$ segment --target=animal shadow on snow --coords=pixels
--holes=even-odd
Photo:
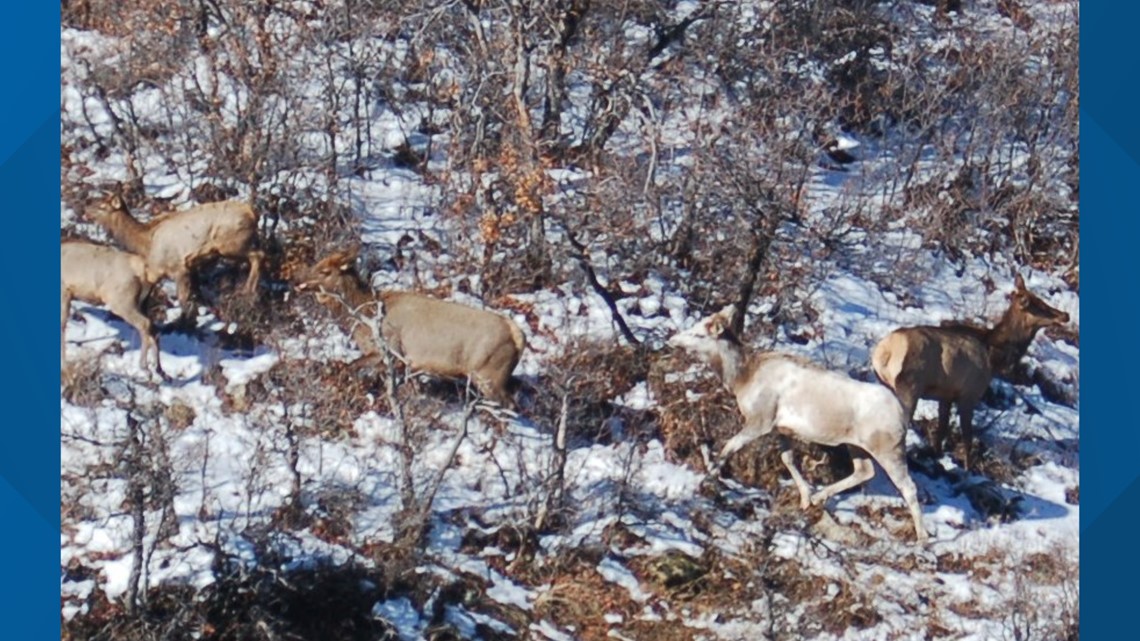
[[[908,453],[908,465],[926,505],[933,507],[946,506],[956,507],[977,521],[996,521],[1002,523],[1063,518],[1071,512],[1069,507],[1013,487],[1007,482],[1000,482],[984,474],[967,472],[959,467],[948,468],[932,456],[927,447]],[[995,447],[992,440],[988,447]]]
[[[196,375],[181,376],[176,373],[178,368],[168,372],[172,379],[165,384],[180,387],[200,378],[201,374],[221,360],[234,360],[247,359],[270,351],[267,347],[249,343],[240,337],[234,338],[222,332],[213,332],[203,328],[188,329],[180,328],[164,328],[156,324],[159,348],[165,367],[170,359],[192,357],[199,362],[200,370]],[[100,351],[117,355],[137,352],[141,347],[141,338],[136,330],[117,315],[103,308],[81,304],[74,309],[69,320],[69,327],[73,323],[86,324],[96,319],[115,333],[82,338],[75,337],[71,331],[67,338],[69,345],[108,340],[115,341],[112,346]]]
[[[73,301],[68,323],[68,329],[64,335],[69,346],[79,346],[100,341],[115,341],[110,347],[99,351],[122,355],[140,350],[142,345],[141,337],[136,329],[117,315],[103,308],[77,301]],[[86,326],[93,320],[100,322],[115,333],[80,337],[73,329],[75,325]],[[78,357],[78,351],[73,358],[72,347],[68,347],[68,361]],[[160,352],[163,347],[160,342]]]

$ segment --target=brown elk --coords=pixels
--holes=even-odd
[[[128,211],[120,196],[114,195],[96,202],[87,213],[106,229],[123,248],[144,258],[150,271],[162,278],[169,277],[175,281],[183,321],[193,321],[196,309],[192,301],[191,271],[199,260],[214,256],[246,259],[249,264],[249,273],[243,289],[248,294],[254,292],[259,279],[263,252],[257,249],[258,216],[247,203],[232,200],[199,205],[186,210],[163,214],[145,223],[139,221]]]
[[[749,353],[730,329],[735,307],[731,305],[668,339],[668,345],[688,351],[709,364],[735,398],[744,420],[744,428],[725,443],[710,474],[716,475],[728,457],[752,441],[774,431],[779,435],[780,456],[799,492],[801,508],[822,504],[834,495],[870,480],[875,474],[872,458],[879,463],[903,497],[913,520],[917,542],[928,540],[915,485],[909,474],[904,450],[907,419],[897,398],[888,390],[880,385],[858,381],[840,373],[824,369],[803,359],[776,352]],[[847,445],[855,468],[852,475],[813,493],[796,467],[788,437],[829,446]]]
[[[106,246],[82,241],[69,241],[61,243],[61,371],[66,367],[66,346],[65,335],[72,299],[104,306],[130,324],[139,332],[141,344],[140,367],[146,370],[148,351],[154,351],[156,372],[166,379],[160,361],[158,341],[154,327],[144,310],[144,304],[157,278],[149,272],[143,259],[137,255]]]
[[[988,329],[957,323],[945,323],[941,326],[919,326],[896,329],[876,344],[871,353],[872,365],[878,379],[895,391],[910,420],[920,399],[937,400],[939,405],[938,427],[931,440],[934,451],[940,455],[948,432],[951,404],[957,404],[965,450],[964,466],[970,470],[973,413],[986,391],[994,375],[1008,373],[1024,355],[1039,329],[1068,322],[1069,314],[1051,307],[1027,289],[1019,274],[1015,280],[1015,290],[1009,295],[1010,305],[996,325]]]
[[[499,314],[410,292],[390,291],[374,293],[354,267],[356,256],[354,252],[336,252],[318,262],[299,277],[297,287],[301,291],[316,291],[317,300],[333,311],[343,326],[347,326],[363,356],[352,364],[358,366],[375,363],[384,356],[383,346],[363,319],[381,317],[379,327],[383,342],[413,370],[424,371],[443,377],[467,377],[482,394],[504,406],[511,406],[508,383],[526,345],[525,335],[513,321]]]

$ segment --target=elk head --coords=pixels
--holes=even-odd
[[[1034,329],[1038,329],[1056,325],[1062,325],[1070,320],[1069,314],[1051,306],[1026,288],[1023,278],[1018,274],[1015,279],[1015,289],[1009,296],[1011,303],[1010,310],[1022,318],[1024,323]]]
[[[307,269],[301,271],[295,283],[295,288],[299,291],[315,291],[318,302],[325,303],[330,300],[330,293],[343,294],[351,283],[361,281],[355,269],[357,254],[356,249],[349,249],[334,252]]]
[[[735,305],[730,304],[718,312],[699,321],[687,330],[679,332],[670,338],[666,343],[671,347],[680,348],[698,355],[710,357],[718,354],[717,342],[724,339],[737,342],[731,331],[732,320],[736,310]]]

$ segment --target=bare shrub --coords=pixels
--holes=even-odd
[[[703,376],[690,381],[679,372],[685,359],[673,357],[659,359],[650,370],[648,381],[650,391],[659,403],[659,423],[666,450],[674,462],[687,464],[695,469],[704,469],[705,462],[702,457],[702,448],[710,448],[717,441],[723,441],[735,434],[740,418],[734,399],[714,377]]]
[[[74,360],[68,364],[69,371],[63,376],[61,395],[70,404],[89,408],[98,406],[109,396],[104,386],[99,355],[90,357]]]
[[[613,402],[646,378],[648,370],[648,357],[642,349],[585,338],[575,338],[563,344],[560,354],[549,358],[544,363],[544,372],[537,382],[533,405],[528,412],[532,419],[552,430],[561,420],[563,394],[568,397],[567,434],[571,443],[608,443],[639,434],[648,427],[651,417]],[[601,372],[605,375],[589,375]]]
[[[1079,569],[1063,547],[1058,546],[1047,554],[1037,553],[1016,555],[1007,569],[1012,583],[1009,601],[997,614],[1002,624],[1002,638],[1013,641],[1040,641],[1057,639],[1065,641],[1079,640]]]
[[[353,434],[353,424],[358,417],[368,411],[388,412],[387,402],[383,395],[383,387],[374,373],[358,370],[343,361],[292,358],[280,361],[267,372],[249,383],[246,396],[264,401],[274,401],[296,408],[299,429],[303,435],[336,438]]]
[[[187,640],[203,638],[224,641],[259,638],[319,638],[334,641],[361,641],[388,637],[395,632],[390,625],[372,614],[373,605],[390,594],[391,583],[383,569],[369,569],[352,562],[338,566],[331,563],[319,563],[315,567],[279,573],[276,568],[289,561],[262,548],[261,562],[250,569],[244,561],[228,557],[219,551],[215,581],[200,591],[188,586],[168,585],[150,590],[145,609],[129,614],[119,613],[113,603],[96,600],[87,612],[63,623],[63,638],[117,641]]]

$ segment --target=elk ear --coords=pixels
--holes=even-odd
[[[1026,290],[1025,284],[1021,274],[1016,274],[1015,279],[1015,286],[1018,291],[1022,292]]]
[[[340,265],[341,272],[346,272],[352,269],[356,263],[359,256],[359,252],[360,248],[359,244],[355,243],[354,244],[341,251],[338,258]]]
[[[736,304],[728,304],[716,315],[728,323],[730,323],[736,314]]]
[[[115,194],[110,197],[109,202],[109,206],[114,209],[118,210],[123,208],[121,197],[117,194]]]
[[[725,317],[724,317],[719,313],[711,318],[707,326],[709,336],[716,338],[720,338],[730,323],[730,319]]]

